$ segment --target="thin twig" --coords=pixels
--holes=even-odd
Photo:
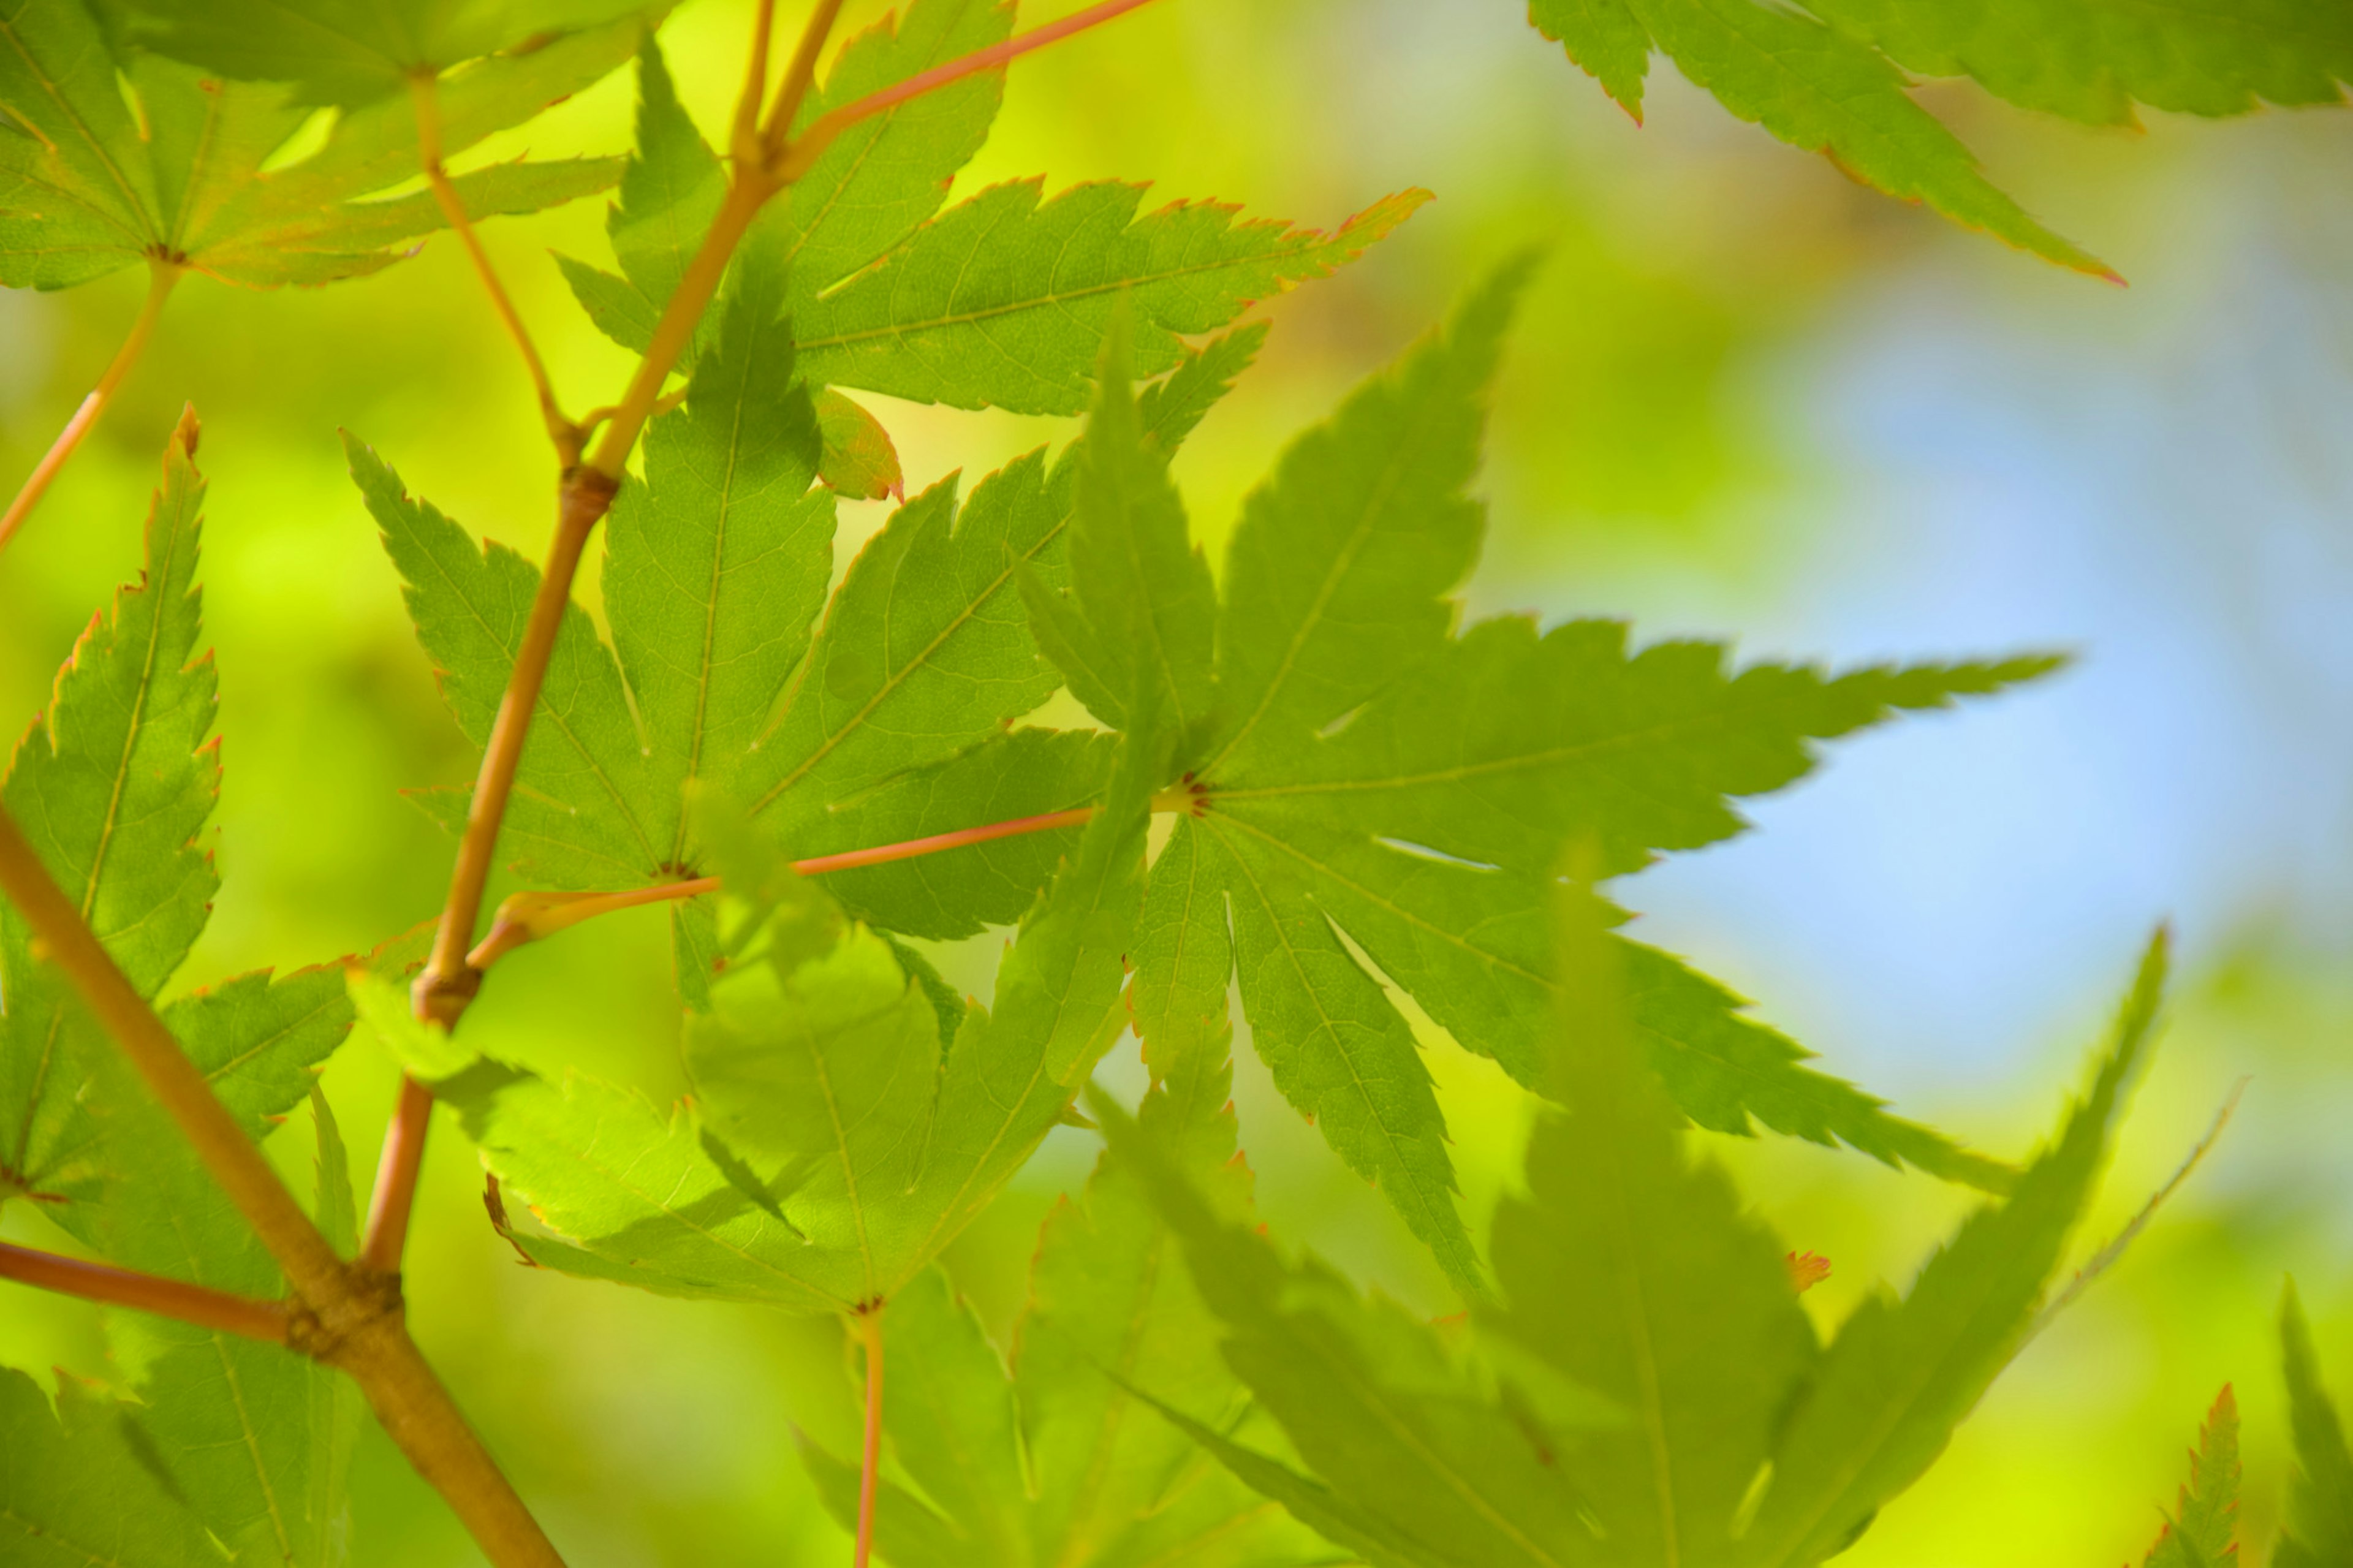
[[[2029,1342],[2084,1293],[2090,1285],[2116,1263],[2149,1224],[2158,1211],[2189,1178],[2217,1143],[2232,1117],[2250,1079],[2243,1077],[2233,1085],[2204,1134],[2167,1181],[2148,1199],[2122,1229],[2085,1262],[2067,1286],[2043,1307],[2031,1324],[2020,1345]]]
[[[431,956],[412,989],[416,1016],[446,1029],[455,1027],[479,986],[480,973],[467,963],[505,810],[540,690],[586,541],[611,504],[633,447],[725,273],[733,253],[765,201],[783,187],[765,166],[738,163],[720,210],[663,310],[628,388],[601,427],[594,451],[568,472],[560,490],[557,531],[481,763]],[[397,1274],[432,1105],[429,1092],[409,1079],[405,1085],[387,1131],[362,1253],[362,1262],[387,1275]],[[805,35],[801,52],[815,57],[839,7],[821,2]],[[764,84],[757,77],[746,82],[746,92],[756,98]]]
[[[745,79],[738,99],[731,138],[731,153],[739,162],[757,161],[759,154],[758,134],[760,110],[765,98],[776,0],[754,0],[754,35],[747,59]]]
[[[1103,0],[1096,5],[1011,38],[950,61],[821,115],[788,142],[790,114],[773,116],[764,133],[781,156],[777,175],[788,184],[810,168],[832,142],[849,126],[974,74],[992,68],[1141,7],[1151,0]]]
[[[0,518],[0,549],[5,547],[35,508],[52,481],[99,420],[114,394],[141,356],[149,341],[164,305],[184,269],[168,258],[150,258],[150,287],[132,327],[94,389],[88,394]]]
[[[881,1300],[865,1305],[857,1315],[858,1331],[865,1350],[865,1409],[860,1486],[855,1561],[856,1568],[868,1568],[873,1537],[873,1522],[879,1479],[880,1449],[883,1423],[882,1397],[884,1361]]]
[[[533,384],[543,420],[562,468],[567,470],[577,462],[582,446],[581,432],[563,413],[543,363],[516,308],[498,275],[444,166],[437,73],[428,67],[412,73],[409,79],[418,135],[420,162],[427,183],[448,226],[462,243],[506,331],[522,355]]]
[[[781,85],[776,104],[769,110],[766,122],[760,132],[760,145],[764,158],[772,158],[784,145],[794,121],[813,88],[821,48],[842,7],[841,0],[818,0]]]
[[[467,957],[474,971],[484,971],[507,953],[596,916],[655,903],[680,901],[721,890],[721,878],[705,877],[618,891],[536,891],[519,893],[504,900],[494,914],[491,932]],[[1093,816],[1095,807],[1082,806],[880,846],[794,861],[791,868],[799,875],[813,876],[886,864],[1015,837],[1082,825]]]
[[[287,1343],[289,1317],[283,1303],[253,1300],[185,1282],[68,1258],[8,1244],[0,1244],[0,1278],[47,1290],[146,1312],[274,1344]]]

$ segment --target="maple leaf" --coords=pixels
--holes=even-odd
[[[289,84],[282,97],[298,105],[354,107],[403,92],[411,79],[505,51],[526,55],[556,35],[590,29],[667,9],[642,0],[380,0],[359,6],[343,0],[129,0],[138,40],[159,52],[237,79]]]
[[[1124,1384],[1142,1380],[1220,1431],[1247,1421],[1247,1395],[1218,1354],[1216,1331],[1177,1257],[1177,1245],[1131,1174],[1107,1158],[1098,1164],[1081,1199],[1061,1203],[1042,1227],[1010,1367],[936,1268],[927,1270],[889,1305],[880,1323],[886,1345],[883,1423],[902,1480],[886,1479],[876,1501],[877,1548],[898,1568],[1101,1568],[1149,1563],[1176,1568],[1271,1568],[1330,1561],[1330,1548],[1227,1474],[1199,1466],[1193,1442]],[[1247,1216],[1250,1175],[1237,1158],[1226,1061],[1199,1057],[1149,1091],[1138,1115],[1228,1215]],[[835,1518],[854,1529],[860,1480],[859,1467],[805,1442],[803,1458]]]
[[[2298,1295],[2292,1279],[2283,1289],[2281,1331],[2297,1469],[2288,1492],[2285,1524],[2272,1557],[2274,1568],[2329,1568],[2353,1559],[2353,1449],[2349,1449],[2338,1414],[2325,1387]]]
[[[1117,1005],[1143,873],[1145,763],[1131,763],[1115,774],[1105,802],[1002,963],[992,1011],[944,995],[935,977],[909,972],[913,955],[850,920],[821,890],[791,876],[772,845],[749,858],[747,832],[718,840],[729,889],[755,890],[744,923],[686,1045],[696,1109],[666,1115],[633,1094],[575,1075],[558,1084],[474,1058],[470,1047],[435,1031],[395,1024],[386,1038],[460,1115],[507,1197],[522,1200],[544,1230],[511,1233],[528,1256],[545,1266],[675,1295],[754,1301],[799,1311],[853,1310],[896,1297],[986,1204],[1068,1110],[1071,1097],[1125,1021]]]
[[[1331,421],[1299,439],[1246,504],[1216,589],[1115,365],[1103,372],[1090,432],[1071,460],[1078,505],[1065,586],[1027,579],[1032,628],[1079,698],[1113,726],[1145,693],[1182,736],[1174,756],[1187,806],[1155,868],[1138,941],[1137,1014],[1146,1042],[1172,1011],[1221,1011],[1228,974],[1236,973],[1255,1044],[1281,1089],[1357,1172],[1375,1181],[1458,1282],[1472,1286],[1480,1271],[1454,1206],[1444,1124],[1409,1026],[1381,981],[1407,992],[1461,1043],[1538,1087],[1553,991],[1544,910],[1564,853],[1590,844],[1607,875],[1636,871],[1659,850],[1697,847],[1741,828],[1728,798],[1780,788],[1810,768],[1810,742],[2039,674],[2051,660],[1861,669],[1837,677],[1776,664],[1727,673],[1720,647],[1674,642],[1630,654],[1621,625],[1577,621],[1540,635],[1533,621],[1505,616],[1453,635],[1452,591],[1476,558],[1482,515],[1464,492],[1476,464],[1485,386],[1524,267],[1478,292],[1450,327],[1351,396]],[[1997,1189],[2010,1173],[1802,1064],[1802,1049],[1742,1014],[1743,1002],[1662,953],[1626,942],[1627,982],[1643,1043],[1684,1113],[1707,1128],[1746,1133],[1757,1123]]]
[[[200,597],[195,583],[204,486],[192,460],[197,432],[192,414],[174,431],[146,528],[144,577],[90,624],[58,678],[50,712],[20,742],[1,794],[42,858],[142,995],[153,1000],[202,932],[217,880],[198,839],[216,801],[219,769],[209,734],[215,681],[208,656],[199,656]],[[13,905],[0,905],[0,1109],[9,1137],[3,1196],[34,1195],[58,1225],[118,1265],[248,1296],[275,1299],[286,1289],[275,1263],[36,944]],[[118,1362],[135,1369],[140,1399],[132,1436],[140,1464],[169,1475],[173,1504],[121,1540],[153,1555],[119,1560],[175,1563],[186,1512],[206,1562],[219,1560],[213,1540],[304,1568],[341,1561],[344,1471],[358,1417],[355,1388],[317,1362],[222,1331],[125,1313],[110,1317]],[[352,1016],[338,971],[311,968],[284,976],[251,973],[164,1004],[160,1016],[238,1125],[254,1140],[315,1091],[315,1072],[345,1036]],[[63,1429],[17,1426],[36,1478],[57,1451],[79,1476],[116,1477],[110,1418],[69,1404]],[[58,1542],[86,1538],[79,1488],[36,1482],[40,1505],[10,1519],[53,1518]],[[349,1173],[322,1184],[330,1227],[349,1240]],[[322,1101],[322,1164],[342,1157]]]
[[[198,655],[200,597],[195,581],[204,487],[191,458],[196,430],[191,416],[175,431],[146,523],[142,580],[117,592],[111,616],[95,616],[58,674],[48,711],[17,743],[0,795],[70,900],[143,997],[153,998],[187,954],[204,926],[218,879],[198,841],[218,789],[217,752],[208,744],[216,683],[209,658]],[[61,972],[37,958],[34,935],[12,904],[0,906],[0,1194],[42,1194],[53,1200],[87,1198],[95,1191],[99,1127],[81,1094],[98,1063],[111,1060],[112,1047],[74,998]]]
[[[2242,114],[2262,104],[2338,104],[2353,77],[2353,14],[2285,0],[2225,7],[2148,8],[2115,0],[2016,0],[1999,5],[1954,5],[1940,0],[1808,0],[1802,9],[1741,0],[1531,0],[1530,20],[1639,121],[1649,58],[1655,47],[1732,112],[1796,146],[1822,153],[1856,179],[2073,268],[2114,279],[2105,265],[2041,225],[1987,181],[1966,147],[1910,97],[1906,73],[1968,78],[2006,100],[2094,124],[2132,124],[2135,100],[2163,110],[2212,116]]]
[[[1237,1439],[1163,1400],[1160,1407],[1236,1474],[1327,1537],[1377,1564],[1814,1563],[1845,1548],[1882,1504],[1915,1479],[2025,1336],[2068,1229],[2086,1204],[2123,1085],[2142,1052],[2163,971],[2162,945],[2152,948],[2088,1094],[2008,1198],[1968,1219],[1901,1302],[1873,1300],[1823,1347],[1790,1290],[1780,1247],[1742,1205],[1724,1172],[1683,1150],[1674,1107],[1643,1061],[1604,906],[1566,894],[1558,973],[1577,1032],[1560,1031],[1549,1058],[1566,1110],[1546,1109],[1528,1148],[1525,1193],[1499,1205],[1493,1245],[1500,1299],[1475,1306],[1467,1346],[1356,1290],[1314,1258],[1289,1261],[1262,1233],[1215,1211],[1152,1139],[1101,1100],[1105,1134],[1179,1237],[1204,1301],[1224,1326],[1223,1357],[1295,1450],[1295,1462]]]
[[[0,102],[27,134],[0,138],[0,285],[58,289],[91,280],[145,258],[174,263],[229,282],[255,287],[322,283],[378,270],[411,253],[410,242],[445,226],[429,193],[375,195],[411,178],[420,166],[415,118],[405,98],[340,115],[317,150],[281,169],[264,166],[308,122],[309,111],[275,88],[215,80],[193,67],[147,52],[119,56],[87,0],[50,0],[20,7],[5,24],[10,47],[0,51]],[[445,150],[453,154],[595,82],[628,57],[638,26],[630,23],[570,35],[526,55],[482,61],[452,75],[439,89]],[[466,209],[477,218],[534,211],[608,187],[621,173],[617,159],[497,163],[454,178]]]
[[[41,1387],[20,1370],[0,1367],[0,1451],[8,1456],[0,1474],[0,1554],[28,1568],[76,1568],[93,1563],[121,1564],[125,1568],[216,1568],[221,1559],[195,1514],[151,1467],[127,1412],[120,1404],[63,1377],[54,1415]]]
[[[237,1554],[302,1568],[332,1568],[344,1561],[349,1531],[347,1479],[363,1409],[357,1385],[337,1370],[282,1347],[169,1319],[121,1311],[108,1316],[114,1359],[139,1370],[137,1424],[147,1446],[211,1533]],[[352,1018],[339,970],[320,967],[276,982],[252,976],[164,1013],[176,1036],[252,1136],[309,1099],[316,1120],[322,1228],[339,1247],[349,1248],[355,1226],[347,1159],[314,1075],[346,1034]],[[140,1084],[121,1082],[111,1090],[119,1126],[107,1149],[115,1184],[94,1237],[106,1257],[122,1266],[255,1299],[280,1299],[288,1288],[275,1262]]]
[[[2192,1452],[2190,1479],[2181,1489],[2176,1512],[2146,1558],[2143,1568],[2229,1568],[2238,1556],[2234,1533],[2241,1474],[2239,1452],[2239,1414],[2232,1388],[2225,1384],[2207,1416],[2198,1449]]]
[[[645,479],[626,481],[607,524],[605,588],[609,649],[577,608],[561,630],[502,831],[503,850],[529,879],[554,887],[631,887],[695,875],[701,851],[679,800],[687,781],[743,802],[797,858],[973,826],[976,810],[1013,818],[1082,805],[1103,786],[1106,750],[1008,729],[1050,695],[1061,678],[1036,657],[1017,574],[1059,584],[1071,499],[1071,467],[1024,457],[960,498],[953,477],[911,500],[865,545],[831,596],[833,499],[809,484],[823,462],[818,414],[801,384],[773,266],[738,270],[713,347],[697,362],[684,405],[649,426]],[[489,733],[538,583],[536,569],[504,546],[477,547],[459,525],[404,492],[393,469],[347,437],[352,470],[403,579],[416,627],[464,732],[479,744]],[[832,885],[861,918],[902,933],[947,939],[1019,919],[1075,835],[1067,832],[956,850],[912,865],[840,874]],[[1263,331],[1246,328],[1191,353],[1145,405],[1152,439],[1171,450],[1247,363]],[[688,910],[679,919],[681,982],[695,998],[711,956],[707,914]],[[423,798],[446,823],[463,819],[465,794],[448,790]]]
[[[1968,15],[1926,0],[1810,0],[1808,8],[1833,26],[1874,46],[1906,70],[1930,76],[1968,77],[2008,101],[2094,124],[2131,124],[2135,101],[2166,111],[2230,117],[2269,104],[2285,106],[2342,103],[2345,84],[2353,83],[2353,18],[2340,7],[2274,0],[2210,10],[2189,7],[2147,8],[2109,0],[2073,4],[2027,0]]]
[[[985,72],[852,127],[753,231],[737,264],[788,269],[785,307],[807,380],[962,407],[1079,414],[1112,312],[1124,301],[1134,315],[1135,369],[1147,376],[1174,369],[1187,355],[1181,337],[1220,330],[1254,301],[1336,269],[1394,228],[1430,197],[1417,189],[1387,198],[1329,234],[1264,220],[1238,222],[1232,206],[1180,203],[1138,216],[1144,186],[1112,183],[1080,184],[1041,203],[1041,181],[1000,184],[940,213],[948,183],[984,140],[1001,97],[1002,70]],[[574,292],[596,325],[626,347],[641,351],[725,188],[720,163],[680,105],[651,42],[641,55],[638,146],[607,222],[620,276],[560,258]],[[1005,37],[1012,10],[983,0],[921,0],[897,26],[886,20],[854,40],[805,113],[812,116]]]

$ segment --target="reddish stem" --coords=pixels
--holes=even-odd
[[[96,386],[84,399],[0,519],[0,547],[4,547],[28,517],[59,471],[97,423],[112,396],[140,358],[151,337],[164,307],[183,270],[176,263],[151,258],[151,286],[132,330]]]
[[[660,902],[681,900],[717,891],[722,886],[720,878],[708,877],[612,892],[515,894],[499,908],[489,935],[466,956],[469,968],[479,973],[515,949],[604,913]],[[1012,837],[1082,825],[1092,816],[1095,807],[1083,806],[796,861],[792,868],[800,875],[814,876],[893,862]]]
[[[873,1521],[878,1487],[880,1449],[882,1428],[883,1348],[881,1316],[882,1308],[879,1301],[860,1310],[857,1321],[865,1351],[866,1391],[861,1476],[855,1561],[856,1568],[868,1568],[873,1536]]]
[[[63,1257],[7,1244],[0,1244],[0,1277],[43,1289],[147,1312],[277,1345],[287,1342],[288,1316],[282,1304],[245,1298],[192,1284]]]
[[[1008,837],[1081,825],[1093,816],[1094,806],[1080,807],[964,829],[892,844],[794,861],[793,868],[801,875],[811,876],[888,863]]]
[[[429,1088],[405,1076],[381,1152],[359,1263],[386,1275],[399,1272],[417,1183],[419,1179],[434,1097]]]
[[[789,182],[809,168],[837,137],[851,125],[971,75],[1002,66],[1015,58],[1139,8],[1150,0],[1103,0],[1071,16],[941,65],[819,116],[789,145],[781,176]],[[788,121],[771,120],[768,134],[779,138],[790,130]]]

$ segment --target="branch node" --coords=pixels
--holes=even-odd
[[[339,1299],[321,1309],[296,1298],[287,1303],[287,1342],[290,1348],[323,1364],[334,1365],[353,1338],[387,1319],[397,1327],[405,1318],[405,1304],[400,1276],[355,1264],[346,1273],[346,1289]]]
[[[412,1007],[417,1017],[450,1032],[478,993],[482,981],[482,972],[469,963],[462,963],[452,972],[429,963],[414,982],[411,990]]]

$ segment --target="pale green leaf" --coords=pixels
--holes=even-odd
[[[1526,1197],[1505,1196],[1496,1213],[1492,1250],[1502,1305],[1479,1310],[1481,1327],[1580,1389],[1606,1399],[1625,1415],[1625,1426],[1550,1432],[1546,1443],[1584,1495],[1614,1553],[1634,1562],[1724,1563],[1732,1553],[1740,1506],[1762,1466],[1788,1392],[1810,1373],[1820,1352],[1772,1234],[1747,1214],[1721,1168],[1685,1158],[1676,1112],[1640,1054],[1620,952],[1606,933],[1607,908],[1581,893],[1562,895],[1556,1044],[1547,1054],[1553,1091],[1568,1108],[1540,1121],[1526,1155]]]
[[[2349,1449],[2338,1413],[2327,1392],[2293,1279],[2284,1289],[2281,1310],[2281,1333],[2296,1468],[2288,1494],[2285,1523],[2273,1557],[2274,1568],[2336,1568],[2353,1558],[2353,1449]]]
[[[1078,1202],[1059,1207],[1043,1226],[1009,1371],[969,1310],[953,1300],[937,1270],[923,1275],[884,1310],[884,1426],[895,1471],[878,1499],[877,1540],[896,1568],[1269,1568],[1335,1561],[1331,1549],[1197,1454],[1190,1437],[1155,1411],[1158,1399],[1226,1431],[1247,1418],[1245,1395],[1218,1353],[1216,1323],[1204,1310],[1168,1233],[1130,1172],[1105,1160]],[[1249,1173],[1233,1159],[1235,1132],[1224,1062],[1192,1058],[1180,1077],[1150,1091],[1140,1114],[1228,1215],[1249,1214]],[[847,1523],[856,1518],[858,1470],[818,1448],[804,1452],[829,1508]]]
[[[54,878],[142,995],[153,998],[185,956],[204,926],[217,880],[199,839],[219,784],[216,754],[206,744],[213,718],[214,670],[197,650],[200,604],[195,579],[204,487],[189,456],[195,426],[189,420],[173,440],[148,520],[142,580],[117,593],[111,613],[95,616],[58,676],[48,713],[19,742],[0,795]],[[81,1091],[111,1048],[56,969],[36,958],[33,935],[13,907],[0,903],[0,1194],[46,1194],[57,1200],[90,1197],[98,1173],[88,1163],[100,1134]]]
[[[2167,946],[2162,932],[2147,953],[2093,1085],[2047,1151],[2025,1171],[2007,1201],[1972,1215],[1926,1266],[1901,1302],[1883,1296],[1867,1300],[1841,1327],[1775,1443],[1772,1479],[1738,1559],[1759,1568],[1814,1563],[1844,1548],[1888,1500],[1913,1483],[1942,1451],[1954,1430],[2022,1342],[2065,1240],[2092,1194],[2125,1084],[2148,1044],[2166,977]]]
[[[2225,1384],[2201,1429],[2199,1447],[2191,1453],[2190,1479],[2182,1487],[2176,1510],[2145,1561],[2144,1568],[2234,1568],[2237,1556],[2235,1531],[2241,1474],[2239,1414],[2232,1388]]]
[[[702,1130],[683,1113],[666,1117],[635,1096],[575,1077],[561,1086],[481,1061],[439,1081],[438,1094],[459,1110],[506,1194],[527,1205],[545,1230],[512,1232],[531,1257],[557,1268],[673,1294],[758,1301],[794,1310],[842,1310],[898,1295],[994,1195],[1054,1124],[1122,1024],[1123,961],[1141,894],[1145,797],[1140,770],[1127,768],[1066,868],[1027,922],[999,972],[993,1011],[967,1007],[952,1047],[942,1045],[936,996],[911,980],[884,943],[860,926],[810,917],[826,904],[805,892],[782,902],[711,986],[712,1012],[693,1021],[687,1058],[727,1161],[713,1157]]]

